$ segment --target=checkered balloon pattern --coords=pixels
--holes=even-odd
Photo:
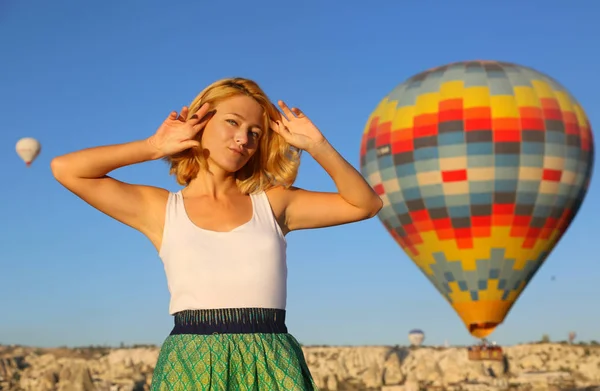
[[[448,300],[474,337],[482,338],[490,334],[504,319],[519,296],[567,229],[582,203],[591,177],[594,154],[592,130],[585,112],[573,96],[555,80],[531,68],[505,62],[487,61],[469,61],[449,64],[417,74],[396,87],[380,102],[368,120],[363,135],[360,152],[361,172],[385,203],[378,217],[396,241],[442,295]]]

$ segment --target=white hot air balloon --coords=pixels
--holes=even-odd
[[[41,150],[41,145],[38,140],[30,137],[26,137],[19,140],[16,144],[16,151],[18,155],[25,163],[29,167],[33,161],[37,158]]]
[[[420,346],[423,342],[425,336],[423,331],[418,329],[414,329],[410,331],[409,332],[409,342],[410,342],[412,346]]]

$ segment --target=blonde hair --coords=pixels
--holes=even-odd
[[[281,113],[271,102],[265,93],[254,81],[243,78],[226,78],[213,83],[200,92],[190,105],[188,117],[194,115],[204,103],[208,103],[211,111],[220,102],[231,97],[242,95],[251,97],[263,107],[263,128],[265,132],[259,141],[259,145],[255,153],[245,166],[236,173],[236,180],[239,190],[246,194],[260,192],[279,185],[289,188],[295,181],[297,176],[300,160],[300,151],[289,144],[278,134],[271,130],[270,120],[277,120],[281,118]],[[179,185],[187,185],[197,176],[201,169],[208,169],[206,160],[202,152],[202,148],[189,149],[165,158],[170,165],[170,174],[174,175]],[[197,137],[201,144],[202,130]]]

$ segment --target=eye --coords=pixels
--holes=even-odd
[[[236,125],[237,125],[237,122],[235,120],[231,119],[227,119],[226,121],[231,124]]]
[[[250,132],[254,138],[258,138],[260,135],[260,133],[255,131],[250,131]]]

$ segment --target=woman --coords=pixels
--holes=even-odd
[[[174,316],[174,327],[161,349],[151,385],[151,390],[316,390],[299,343],[287,331],[285,323],[286,288],[286,234],[295,230],[332,226],[372,218],[381,209],[382,201],[356,170],[339,155],[307,117],[299,109],[289,109],[284,102],[278,101],[283,116],[257,84],[248,79],[234,78],[215,82],[199,94],[189,107],[183,107],[180,113],[172,112],[154,134],[146,140],[86,149],[54,158],[51,164],[53,174],[60,183],[95,208],[144,234],[156,248],[163,262],[171,296],[169,312]],[[106,175],[118,167],[164,158],[170,162],[170,171],[184,188],[176,193],[154,187],[124,183]],[[312,192],[293,187],[299,164],[299,149],[308,152],[332,177],[340,193]]]

